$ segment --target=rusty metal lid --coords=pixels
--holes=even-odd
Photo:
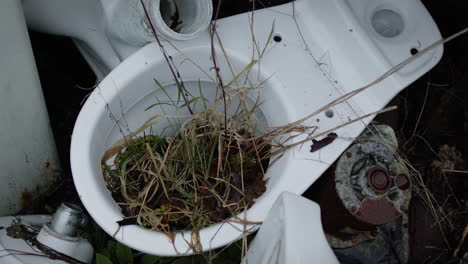
[[[368,183],[372,190],[377,193],[384,193],[388,191],[390,189],[391,185],[391,179],[387,170],[381,167],[377,166],[374,167],[368,170],[367,175]]]
[[[401,215],[400,213],[394,206],[386,197],[383,197],[379,199],[371,199],[369,198],[363,201],[362,205],[355,211],[354,215],[357,219],[363,222],[376,226],[392,222],[399,218]]]
[[[396,176],[394,180],[395,182],[395,184],[399,189],[404,190],[408,189],[411,185],[411,181],[408,175],[404,174],[400,174]]]

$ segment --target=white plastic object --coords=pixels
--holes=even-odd
[[[380,61],[386,66],[396,65],[412,55],[422,50],[431,44],[442,38],[435,23],[430,14],[420,0],[398,0],[394,1],[388,0],[350,0],[342,1],[334,0],[342,13],[346,23],[349,23],[349,29],[353,29],[353,32],[358,34],[364,33],[370,41],[367,52],[381,55]],[[402,79],[411,80],[419,71],[437,63],[440,59],[444,48],[441,46],[432,51],[430,56],[422,56],[413,63],[402,69],[398,73]],[[358,55],[354,53],[354,58],[357,59]]]
[[[43,244],[56,251],[78,260],[87,263],[91,264],[94,254],[93,248],[89,242],[85,239],[81,237],[77,236],[69,236],[65,237],[58,234],[52,230],[45,224],[40,231],[37,237],[38,242]]]
[[[71,37],[99,79],[104,77],[124,59],[141,47],[154,40],[153,34],[147,23],[144,12],[139,0],[82,0],[78,1],[72,0],[22,0],[28,25],[31,29],[46,33]],[[211,20],[213,9],[211,0],[144,0],[151,18],[158,33],[162,39],[181,40],[186,40],[194,38],[201,32],[206,30]],[[180,32],[173,31],[166,23],[172,24],[177,18],[181,22],[179,26]],[[175,12],[179,16],[174,16]]]
[[[293,3],[256,11],[253,27],[250,13],[224,18],[217,22],[218,32],[230,64],[224,59],[222,50],[215,42],[221,77],[227,82],[233,78],[230,68],[237,74],[251,62],[252,50],[251,29],[260,48],[264,46],[272,29],[274,38],[270,43],[260,63],[251,68],[250,81],[254,83],[265,81],[260,91],[261,111],[270,126],[281,126],[300,119],[306,116],[344,94],[370,83],[395,65],[388,56],[408,58],[414,40],[421,40],[421,49],[440,39],[438,29],[419,1],[398,2],[403,8],[413,4],[412,12],[419,15],[418,20],[407,19],[405,28],[402,33],[407,37],[387,42],[365,28],[367,24],[358,21],[352,8],[344,1],[312,1],[298,0]],[[104,79],[90,96],[78,117],[72,137],[71,162],[75,185],[84,205],[93,218],[111,236],[118,230],[115,239],[137,250],[156,255],[193,254],[186,241],[191,237],[189,232],[177,233],[174,244],[164,235],[135,226],[127,226],[120,228],[116,222],[122,220],[123,215],[104,184],[100,163],[102,155],[118,140],[137,128],[156,112],[143,110],[156,101],[155,97],[164,98],[164,94],[154,82],[154,78],[176,95],[175,89],[169,89],[173,83],[172,76],[159,47],[154,42],[136,52],[116,68]],[[300,195],[330,166],[361,132],[371,120],[371,116],[336,129],[336,127],[369,113],[380,110],[399,92],[430,69],[440,60],[443,48],[439,46],[380,83],[304,122],[305,126],[318,126],[316,134],[332,130],[339,136],[333,143],[314,153],[310,153],[310,144],[303,144],[291,149],[267,171],[267,190],[246,213],[237,217],[250,221],[263,221],[275,200],[285,191]],[[197,38],[187,41],[172,42],[173,46],[165,45],[167,52],[177,67],[186,85],[196,95],[199,80],[203,81],[204,96],[214,96],[212,80],[216,79],[212,70],[210,36],[205,30]],[[217,224],[200,230],[200,241],[204,250],[220,247],[242,237],[243,224]],[[255,231],[259,226],[247,225],[246,230]],[[298,142],[306,136],[302,135],[293,139],[290,143]],[[412,30],[411,23],[418,24],[418,30]],[[237,81],[244,84],[243,74]],[[387,44],[390,48],[380,49]]]
[[[145,7],[152,22],[161,38],[173,40],[187,40],[192,39],[197,36],[200,32],[206,30],[211,20],[213,9],[211,0],[144,0]],[[140,0],[133,1],[121,0],[101,0],[106,17],[107,29],[112,36],[135,46],[142,46],[154,40],[154,36],[146,17],[146,15],[142,6]],[[171,29],[171,25],[179,29]]]
[[[324,264],[337,264],[339,263],[331,248],[328,243],[322,226],[320,214],[320,208],[318,204],[299,195],[297,195],[287,192],[283,192],[276,200],[251,244],[245,257],[241,264],[247,264],[251,263],[260,264],[284,264],[288,263],[301,264],[319,263]]]
[[[74,223],[59,221],[59,224],[51,225],[56,217],[64,219],[63,216],[69,214],[71,210],[61,210],[59,209],[53,217],[45,215],[9,216],[0,218],[0,263],[17,264],[21,263],[48,264],[68,263],[63,261],[51,259],[44,255],[41,255],[41,250],[34,245],[20,238],[12,238],[7,233],[7,228],[13,225],[16,221],[25,226],[30,227],[40,231],[36,237],[37,241],[48,248],[84,263],[92,263],[94,252],[92,245],[85,239],[79,236],[73,235],[66,235],[56,232],[52,227],[71,225]],[[76,230],[76,226],[72,226],[64,229],[71,230]],[[72,221],[73,217],[68,219]],[[58,231],[63,231],[63,228]]]
[[[14,220],[20,219],[22,224],[34,227],[38,229],[46,223],[50,221],[51,217],[44,215],[32,215],[30,216],[25,216],[15,217],[9,216],[0,218],[0,226],[4,228],[0,230],[0,263],[13,264],[28,264],[32,263],[37,264],[66,264],[66,262],[59,260],[54,260],[40,255],[41,251],[31,246],[22,239],[15,239],[7,235],[7,231],[5,228],[11,226]],[[25,253],[30,253],[31,255],[23,254]]]
[[[16,213],[32,199],[46,191],[57,179],[60,168],[53,137],[38,75],[21,6],[21,2],[16,0],[1,0],[0,5],[0,123],[0,147],[2,151],[0,155],[0,166],[1,170],[0,177],[0,215],[10,215]]]
[[[93,258],[94,252],[92,245],[85,239],[76,235],[77,228],[84,226],[88,220],[80,207],[70,203],[62,203],[54,215],[51,221],[43,226],[37,236],[37,241],[47,247],[63,254],[85,263],[91,263]]]
[[[57,264],[68,263],[63,261],[51,259],[45,256],[41,255],[41,250],[32,245],[20,238],[13,238],[8,236],[6,228],[10,227],[14,222],[19,220],[22,225],[29,226],[41,231],[37,236],[37,241],[50,248],[82,262],[87,263],[92,263],[94,252],[90,243],[85,239],[78,236],[63,236],[50,229],[47,225],[54,218],[46,215],[30,215],[15,217],[9,216],[0,218],[0,227],[3,227],[0,231],[0,263],[17,264],[23,263],[27,264],[31,263],[38,264]]]

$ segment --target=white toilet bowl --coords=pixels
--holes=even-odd
[[[293,3],[256,11],[254,15],[253,34],[259,47],[265,46],[271,31],[274,36],[269,44],[261,61],[251,68],[248,78],[253,83],[265,82],[258,92],[262,102],[261,111],[270,127],[284,125],[305,117],[335,99],[374,80],[402,60],[411,56],[410,50],[418,42],[421,50],[441,38],[434,22],[419,1],[313,1],[301,0]],[[104,185],[100,163],[102,155],[115,142],[136,129],[149,117],[157,112],[143,110],[154,102],[156,97],[164,97],[163,93],[155,83],[155,79],[174,93],[172,77],[158,44],[152,43],[139,50],[124,61],[103,80],[88,99],[79,116],[73,133],[71,151],[71,163],[75,185],[85,207],[96,222],[109,234],[130,247],[150,254],[163,255],[193,254],[186,240],[190,240],[190,232],[177,233],[174,245],[164,234],[147,230],[137,226],[126,226],[119,229],[117,222],[123,219],[121,211]],[[267,190],[246,213],[238,217],[254,222],[263,221],[275,200],[284,191],[300,195],[329,167],[371,121],[373,116],[336,128],[352,120],[381,109],[400,91],[435,65],[441,57],[443,47],[439,46],[380,83],[343,102],[328,109],[305,121],[303,125],[318,126],[317,134],[331,130],[339,136],[333,143],[314,153],[310,153],[310,142],[300,145],[286,152],[284,156],[267,171]],[[217,29],[230,65],[223,56],[223,51],[215,41],[217,57],[222,78],[227,82],[244,69],[251,61],[254,47],[251,37],[252,12],[219,20]],[[164,43],[166,50],[173,60],[187,86],[193,86],[192,92],[197,91],[199,80],[208,88],[215,78],[212,68],[210,38],[206,31],[190,41],[173,41],[171,45]],[[200,240],[204,250],[220,247],[242,237],[243,230],[254,231],[258,226],[223,223],[204,228],[200,232]],[[391,9],[402,16],[405,27],[386,30],[386,14],[376,27],[383,33],[394,37],[380,36],[369,24],[378,8]],[[402,10],[411,6],[413,16],[406,16]],[[243,73],[237,80],[241,83],[248,77]],[[375,6],[369,14],[366,10],[371,3]],[[205,96],[215,91],[206,88]],[[293,139],[292,143],[300,141],[304,136]],[[418,23],[418,29],[412,27],[412,23]],[[383,5],[392,2],[390,8]]]

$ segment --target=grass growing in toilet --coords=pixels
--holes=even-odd
[[[265,174],[274,150],[276,159],[282,156],[277,147],[272,148],[273,142],[278,135],[290,132],[279,128],[268,131],[263,123],[258,121],[257,116],[261,103],[254,95],[262,87],[263,82],[238,81],[249,75],[252,68],[257,65],[266,47],[261,50],[257,45],[258,54],[241,72],[233,75],[233,79],[228,82],[222,80],[217,63],[214,42],[217,37],[215,22],[211,25],[213,74],[212,79],[216,87],[216,97],[204,96],[208,92],[201,82],[196,92],[187,88],[170,56],[166,52],[149,20],[149,28],[151,28],[170,69],[177,92],[176,98],[169,96],[168,87],[156,82],[156,86],[164,92],[168,100],[158,101],[146,110],[153,111],[162,106],[174,108],[178,115],[157,114],[148,120],[138,129],[114,144],[104,155],[101,162],[106,186],[111,192],[114,199],[122,209],[125,219],[121,224],[137,224],[145,228],[164,233],[174,242],[176,231],[191,231],[192,235],[187,242],[195,254],[203,251],[199,238],[199,232],[202,228],[225,221],[243,222],[246,221],[235,217],[253,205],[256,199],[266,191]],[[170,124],[170,129],[176,132],[172,135],[156,132],[156,128],[163,119]],[[266,43],[271,41],[273,34],[273,27]]]
[[[229,61],[216,30],[216,21],[211,24],[211,53],[213,78],[216,88],[216,96],[212,101],[202,94],[206,88],[200,85],[198,94],[187,89],[176,66],[162,45],[154,28],[153,33],[170,69],[178,94],[175,99],[170,97],[166,87],[156,82],[156,86],[164,92],[170,100],[156,103],[148,108],[148,112],[165,103],[175,109],[184,109],[190,114],[172,116],[157,114],[142,124],[140,128],[117,142],[104,154],[101,162],[106,185],[121,208],[125,218],[120,225],[137,224],[145,228],[164,233],[174,242],[176,231],[191,230],[192,234],[188,243],[193,252],[198,253],[203,251],[199,238],[199,230],[215,223],[230,221],[244,225],[255,224],[236,217],[254,204],[256,198],[266,191],[265,173],[288,149],[309,142],[315,138],[326,135],[332,131],[316,132],[317,127],[307,127],[302,125],[304,121],[333,106],[345,101],[354,95],[350,93],[318,109],[306,117],[284,126],[268,128],[258,120],[257,111],[261,106],[261,102],[255,97],[253,105],[247,102],[247,97],[262,89],[263,80],[251,81],[248,77],[254,67],[260,67],[261,60],[273,38],[274,28],[273,24],[264,46],[260,46],[252,29],[252,60],[237,74],[231,69],[221,69],[233,72],[232,79],[225,82],[221,76],[217,61],[218,55]],[[171,137],[156,133],[151,128],[168,119],[177,132]],[[291,139],[303,134],[308,135],[305,139],[292,144]],[[243,253],[248,243],[243,243]],[[240,230],[247,235],[248,230]],[[361,118],[369,117],[372,113]]]
[[[187,93],[187,101],[174,99],[172,107],[196,109],[196,105],[203,105],[202,110],[187,116],[174,116],[156,115],[135,132],[136,134],[166,118],[171,120],[171,126],[178,127],[176,135],[169,137],[151,132],[147,135],[137,136],[131,135],[124,138],[107,151],[102,160],[105,181],[115,200],[121,207],[125,216],[132,219],[141,226],[164,233],[173,238],[173,231],[198,230],[236,215],[248,208],[254,203],[255,198],[263,194],[266,188],[264,177],[270,157],[270,140],[263,135],[257,136],[259,127],[255,115],[255,109],[260,106],[259,101],[251,108],[242,100],[249,89],[234,89],[226,93],[226,102],[230,107],[235,97],[239,102],[232,114],[227,115],[223,110],[219,111],[219,106],[223,104],[219,98],[212,102],[201,96],[195,97]],[[163,102],[152,105],[149,111]],[[115,156],[113,163],[109,164],[109,159]]]

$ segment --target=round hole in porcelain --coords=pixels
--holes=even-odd
[[[371,19],[371,23],[372,27],[375,31],[377,33],[381,36],[387,38],[391,38],[395,37],[399,35],[403,32],[405,25],[402,16],[396,12],[392,10],[388,9],[381,9],[376,11],[373,15]]]
[[[277,34],[273,37],[273,40],[278,43],[282,41],[282,39],[281,35]]]
[[[189,35],[198,33],[201,30],[205,29],[208,25],[212,15],[212,9],[211,0],[200,0],[196,1],[190,0],[159,0],[159,9],[160,17],[169,28],[173,34]]]
[[[329,118],[332,118],[334,115],[334,111],[331,109],[329,109],[325,111],[325,116]]]

